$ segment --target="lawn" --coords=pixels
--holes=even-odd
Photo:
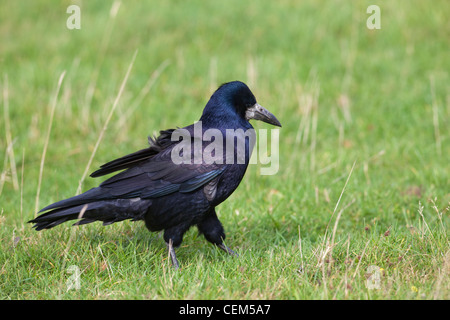
[[[83,1],[17,1],[3,2],[0,17],[0,299],[440,299],[450,299],[450,243],[448,238],[450,214],[450,60],[449,56],[450,8],[449,1],[252,1],[164,1],[140,2]],[[279,170],[273,175],[261,175],[263,164],[250,165],[239,188],[217,211],[227,233],[227,244],[240,255],[236,258],[216,249],[192,228],[177,251],[181,269],[172,269],[161,233],[149,233],[143,223],[128,221],[104,227],[99,223],[76,227],[67,224],[38,233],[27,222],[44,206],[95,186],[102,180],[87,177],[103,163],[147,146],[147,138],[160,130],[187,125],[197,121],[210,95],[221,83],[233,80],[242,80],[250,86],[260,104],[272,111],[283,125],[279,132]],[[74,3],[80,8],[80,29],[67,28],[67,8]],[[374,4],[380,7],[380,29],[369,29],[367,7]],[[254,121],[255,129],[271,129],[270,125]]]

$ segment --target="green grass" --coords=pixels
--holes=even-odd
[[[232,1],[146,3],[122,2],[116,16],[110,16],[111,2],[85,0],[81,5],[81,30],[66,29],[67,8],[72,2],[7,1],[0,12],[0,299],[425,299],[450,299],[449,191],[450,114],[448,36],[450,30],[448,1],[300,1],[262,1],[247,3]],[[258,165],[251,166],[237,191],[217,209],[227,233],[227,244],[241,255],[236,259],[212,247],[193,229],[186,234],[177,254],[182,267],[179,271],[172,270],[161,234],[148,232],[142,223],[126,222],[106,227],[96,224],[73,228],[68,224],[37,234],[26,221],[34,217],[39,183],[38,208],[75,194],[92,155],[89,173],[105,162],[146,146],[146,136],[165,128],[187,125],[198,119],[210,94],[220,83],[238,79],[248,83],[260,102],[277,116],[283,126],[280,132],[280,170],[275,176],[260,176]],[[381,9],[381,30],[366,29],[366,7],[377,3]],[[101,134],[136,50],[138,54],[102,139]],[[72,264],[81,270],[80,290],[66,290]],[[381,268],[378,288],[367,288],[371,265]],[[87,178],[81,182],[82,191],[97,185],[99,180]],[[66,75],[56,96],[58,80],[64,70]],[[255,128],[269,128],[265,123],[255,123]]]

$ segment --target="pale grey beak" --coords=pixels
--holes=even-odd
[[[256,104],[246,110],[246,114],[245,115],[247,120],[254,119],[254,120],[258,120],[277,126],[281,127],[281,125],[277,118],[270,112],[266,109],[257,103]]]

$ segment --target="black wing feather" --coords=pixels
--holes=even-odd
[[[93,178],[120,170],[127,169],[106,180],[97,187],[77,196],[54,203],[42,209],[41,212],[79,206],[88,203],[117,199],[129,199],[133,198],[150,199],[164,196],[176,192],[186,193],[194,191],[207,184],[222,174],[228,165],[220,164],[175,164],[171,158],[171,150],[179,141],[171,141],[171,135],[174,129],[162,131],[160,137],[153,139],[149,138],[150,147],[125,156],[102,165],[100,169],[91,174]]]
[[[150,146],[146,148],[125,156],[114,160],[104,164],[97,170],[90,175],[92,177],[97,177],[101,176],[117,171],[129,168],[134,166],[153,157],[157,154],[164,149],[177,142],[171,140],[171,134],[176,129],[169,129],[167,130],[160,131],[160,135],[156,138],[148,138]]]

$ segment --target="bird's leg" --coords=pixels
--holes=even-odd
[[[186,224],[181,224],[165,230],[163,237],[166,243],[168,250],[169,255],[171,259],[172,264],[175,269],[179,269],[180,265],[176,257],[175,248],[177,248],[181,245],[184,233],[188,230],[190,225],[189,223],[184,223]]]
[[[199,231],[204,235],[207,240],[229,254],[237,257],[239,255],[223,243],[225,239],[225,235],[223,227],[218,218],[214,209],[214,207],[205,217],[201,222],[197,224]]]
[[[168,250],[169,255],[171,259],[172,265],[175,269],[179,269],[180,266],[178,260],[177,261],[175,250],[172,243],[172,239],[169,239],[169,240],[168,244],[166,241],[166,243]]]

